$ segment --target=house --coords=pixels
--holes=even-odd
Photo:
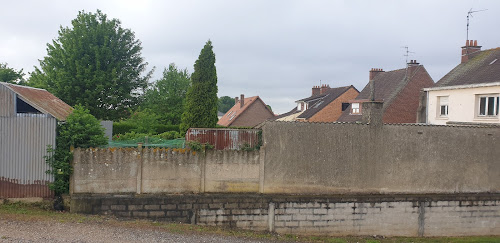
[[[253,127],[261,123],[270,118],[276,116],[271,110],[262,100],[259,96],[253,96],[246,99],[242,93],[239,100],[237,96],[235,99],[235,105],[227,112],[220,118],[217,124],[221,126],[230,127]]]
[[[296,107],[290,111],[277,117],[275,120],[284,121],[296,121],[319,122],[333,122],[337,120],[343,112],[349,105],[348,101],[354,99],[360,92],[353,86],[348,86],[332,88],[328,85],[325,84],[321,86],[313,86],[311,96],[300,100],[296,100]]]
[[[217,116],[219,120],[220,120],[225,113],[224,113],[220,111],[219,110]]]
[[[47,91],[40,89],[0,82],[0,198],[26,198],[30,197],[47,198],[52,197],[53,193],[49,190],[48,183],[52,182],[52,177],[45,173],[49,168],[44,158],[47,154],[47,146],[55,147],[57,121],[64,121],[72,111],[71,107]]]
[[[382,119],[383,123],[417,123],[417,112],[419,108],[419,97],[421,89],[434,86],[434,82],[426,70],[424,66],[419,64],[416,60],[411,60],[404,69],[400,69],[391,71],[384,71],[378,68],[372,68],[369,73],[369,82],[356,98],[348,103],[351,103],[338,120],[340,122],[360,122],[363,112],[362,103],[370,101],[383,102],[382,111]]]
[[[489,123],[496,124],[500,124],[499,113],[500,79],[500,48],[485,50],[481,51],[481,46],[477,46],[477,41],[469,40],[462,48],[462,53],[461,62],[447,74],[437,82],[434,87],[424,89],[424,99],[421,100],[426,112],[420,121],[432,124],[457,124],[464,123],[485,124]]]

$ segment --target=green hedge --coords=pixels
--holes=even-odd
[[[180,125],[167,125],[159,124],[155,126],[155,127],[157,134],[160,134],[171,131],[180,132]]]
[[[133,130],[137,128],[138,127],[134,124],[129,122],[113,122],[113,135],[120,134],[130,133]]]
[[[129,133],[134,131],[137,127],[138,126],[133,123],[125,121],[121,121],[123,122],[114,122],[113,125],[113,135]],[[158,124],[156,125],[155,126],[156,134],[160,134],[171,131],[180,132],[179,125],[168,125]]]

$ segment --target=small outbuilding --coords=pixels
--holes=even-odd
[[[54,196],[47,185],[54,179],[45,172],[50,169],[43,157],[47,155],[47,146],[55,147],[57,121],[66,121],[67,116],[72,112],[73,108],[46,90],[0,82],[0,198],[48,198]]]

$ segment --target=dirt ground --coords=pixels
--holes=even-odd
[[[0,219],[0,242],[272,242],[267,240],[259,240],[200,233],[201,234],[172,233],[161,229],[139,228],[133,228],[121,226],[98,223],[80,223],[68,222],[46,221],[20,221],[13,219]]]

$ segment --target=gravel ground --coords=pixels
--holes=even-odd
[[[6,219],[8,220],[0,219],[0,242],[271,242],[273,241],[241,238],[200,233],[182,234],[170,233],[160,229],[140,229],[109,225],[98,223],[69,223],[53,221],[21,221]]]

